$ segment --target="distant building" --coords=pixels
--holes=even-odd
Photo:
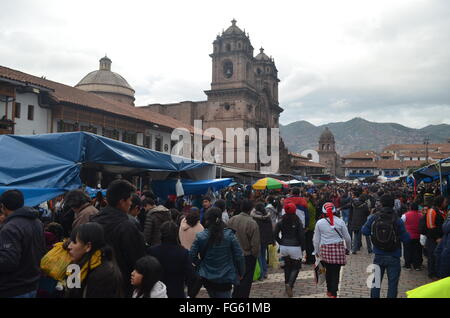
[[[319,145],[317,151],[319,155],[320,164],[324,165],[326,168],[326,173],[327,173],[333,176],[342,176],[343,172],[341,166],[341,160],[339,156],[336,151],[336,144],[334,136],[327,126],[322,133],[319,139]]]
[[[301,155],[296,153],[289,152],[289,156],[291,160],[291,164],[292,174],[301,176],[308,177],[312,175],[318,175],[325,174],[326,166],[322,164],[311,161],[310,162],[310,158]]]
[[[364,178],[374,176],[383,176],[389,178],[407,176],[410,170],[420,168],[428,163],[432,163],[448,157],[450,157],[450,143],[432,144],[427,145],[421,144],[396,144],[390,145],[384,148],[382,153],[377,153],[369,150],[356,152],[342,157],[343,163],[343,167],[345,170],[345,177],[352,178]]]

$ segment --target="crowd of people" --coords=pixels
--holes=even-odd
[[[255,191],[248,187],[237,186],[226,188],[219,193],[193,197],[189,200],[172,196],[164,203],[147,190],[139,194],[130,182],[120,179],[110,183],[104,198],[100,191],[93,200],[81,189],[71,191],[52,202],[50,215],[41,213],[38,208],[25,207],[23,194],[17,190],[5,191],[0,198],[0,297],[28,298],[47,297],[89,298],[93,297],[166,298],[196,297],[203,286],[211,298],[249,298],[257,265],[261,269],[257,279],[264,281],[269,276],[268,251],[275,248],[284,272],[286,296],[293,297],[297,278],[304,265],[322,265],[326,270],[327,297],[337,298],[340,272],[351,255],[363,252],[363,240],[368,254],[374,254],[374,263],[381,268],[381,280],[386,272],[388,279],[388,297],[395,298],[402,268],[401,261],[402,254],[404,259],[403,270],[423,271],[423,255],[427,258],[428,276],[433,279],[450,277],[450,219],[447,215],[449,200],[433,185],[421,188],[416,192],[401,183],[360,186],[345,184],[332,184],[319,187],[295,187],[290,189]],[[372,286],[370,297],[380,298],[380,286]],[[51,267],[64,266],[62,276],[54,274],[60,269]],[[80,284],[72,284],[73,273],[77,275]],[[58,262],[48,261],[58,254]],[[71,273],[67,268],[79,268]]]

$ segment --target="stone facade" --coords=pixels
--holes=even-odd
[[[253,49],[248,35],[239,28],[234,19],[230,27],[219,35],[213,43],[213,53],[209,55],[212,59],[212,78],[211,89],[205,92],[208,101],[195,102],[187,101],[174,104],[155,104],[143,107],[174,118],[180,121],[194,125],[194,120],[202,120],[204,129],[212,127],[220,129],[226,139],[226,128],[255,128],[258,132],[260,128],[279,128],[279,114],[284,110],[279,106],[278,97],[278,72],[273,59],[267,56],[262,48],[257,56],[253,56]],[[287,171],[289,164],[286,148],[281,140],[280,145],[280,171]],[[233,163],[226,162],[226,164],[248,169],[258,170],[261,164],[241,163]],[[235,152],[244,151],[248,159],[248,148],[242,149],[236,147]]]
[[[320,160],[320,163],[326,166],[326,172],[334,176],[343,176],[343,171],[340,157],[336,151],[336,145],[334,137],[330,130],[326,127],[325,131],[321,135],[319,139],[319,143],[318,152]]]

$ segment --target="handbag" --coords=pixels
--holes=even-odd
[[[319,257],[316,256],[316,259],[314,267],[314,275],[315,283],[320,286],[321,285],[323,285],[326,280],[326,269]]]
[[[201,259],[199,265],[195,266],[194,275],[189,285],[188,286],[188,290],[187,295],[188,293],[189,298],[195,298],[198,294],[204,283],[203,279],[198,273],[201,263],[206,255],[207,250],[209,249],[212,244],[211,236],[210,236],[206,245],[204,249],[200,254]]]

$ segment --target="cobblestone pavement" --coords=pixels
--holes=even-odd
[[[355,255],[351,255],[347,256],[347,265],[342,267],[338,298],[370,298],[370,292],[366,282],[369,275],[366,271],[368,266],[372,263],[374,256],[367,253],[367,249],[364,247]],[[253,282],[250,298],[283,298],[287,297],[285,293],[284,274],[282,269],[269,269],[268,280]],[[326,283],[322,286],[317,286],[314,282],[314,276],[313,265],[303,265],[294,287],[294,298],[327,298],[326,293]],[[406,298],[405,292],[433,281],[427,277],[426,258],[424,258],[424,269],[421,271],[407,271],[402,268],[398,289],[398,298]],[[385,274],[381,287],[381,297],[386,297],[387,293],[387,276]],[[201,290],[198,298],[204,298],[208,296],[205,290]],[[403,266],[403,258],[401,263]]]

